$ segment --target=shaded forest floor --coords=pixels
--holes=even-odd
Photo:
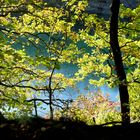
[[[126,140],[124,139],[131,140],[139,140],[140,138],[140,123],[137,123],[131,124],[127,126],[116,125],[112,126],[106,126],[100,125],[88,126],[82,122],[64,121],[55,121],[47,120],[39,118],[32,118],[30,121],[22,122],[15,120],[5,120],[0,122],[0,139],[3,140],[54,140],[52,139],[61,140],[91,140],[89,139],[98,140]]]

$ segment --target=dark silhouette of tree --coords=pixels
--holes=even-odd
[[[113,56],[115,64],[118,80],[119,84],[119,88],[120,98],[121,106],[122,120],[124,124],[130,123],[130,113],[129,100],[129,96],[127,86],[126,74],[124,68],[122,59],[121,52],[118,40],[118,19],[120,4],[120,0],[112,0],[111,12],[112,12],[110,23],[110,44],[113,54]]]

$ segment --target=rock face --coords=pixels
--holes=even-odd
[[[111,0],[96,0],[92,1],[94,0],[89,0],[89,5],[87,9],[88,12],[91,13],[95,13],[103,15],[107,15],[110,14],[110,8]]]
[[[95,13],[103,15],[110,15],[111,11],[110,13],[110,7],[112,0],[89,0],[89,5],[87,9],[88,12],[91,13]],[[138,0],[128,0],[130,1],[126,0],[121,0],[121,4],[122,2],[126,7],[130,7],[133,8],[140,4],[140,1]]]
[[[110,9],[111,1],[113,0],[88,0],[89,2],[89,6],[87,8],[87,12],[91,13],[95,13],[99,15],[105,16],[109,16],[111,14]],[[134,8],[138,5],[140,4],[140,0],[121,0],[121,4],[122,3],[127,7]],[[43,0],[49,3],[49,5],[53,6],[57,6],[58,7],[62,5],[62,4],[61,0]]]

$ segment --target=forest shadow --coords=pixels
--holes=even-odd
[[[97,125],[89,126],[84,123],[84,122],[68,120],[52,120],[40,118],[34,118],[34,117],[24,121],[26,120],[10,120],[4,119],[4,118],[0,120],[0,139],[3,140],[53,140],[57,140],[55,139],[64,140],[91,140],[89,139],[98,140],[126,140],[124,139],[131,140],[135,140],[140,139],[140,123],[133,123],[126,126],[115,124],[111,126],[105,125]]]

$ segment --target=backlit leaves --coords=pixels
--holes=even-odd
[[[41,1],[35,0],[7,0],[2,2],[0,13],[0,82],[2,101],[1,106],[4,111],[6,103],[6,108],[9,106],[18,108],[22,111],[22,103],[29,97],[31,98],[33,94],[43,94],[42,90],[47,94],[50,89],[55,93],[57,90],[62,92],[67,87],[74,87],[75,83],[89,77],[89,83],[95,86],[101,86],[105,84],[111,87],[116,87],[119,83],[116,77],[116,71],[109,43],[109,19],[100,18],[94,14],[90,14],[85,11],[88,4],[88,2],[84,0],[79,1],[75,0],[69,0],[71,1],[63,0],[66,5],[55,7]],[[127,75],[127,83],[131,94],[132,108],[133,120],[138,120],[137,116],[134,115],[139,106],[139,98],[133,99],[138,96],[140,77],[140,54],[139,56],[140,48],[140,6],[132,9],[121,6],[119,24],[119,44],[121,49],[123,61],[125,67],[125,71]],[[68,77],[61,73],[56,72],[58,71],[64,63],[77,65],[78,69],[72,78]],[[88,114],[91,121],[92,118],[87,111],[83,109],[82,112],[78,108],[76,112],[76,116],[81,119],[85,119],[88,121],[86,114]],[[105,109],[105,103],[100,109]],[[100,115],[98,109],[94,112]],[[48,88],[51,84],[51,89]],[[30,103],[25,105],[31,105]],[[26,86],[26,88],[22,87]],[[103,120],[107,119],[107,117]]]

